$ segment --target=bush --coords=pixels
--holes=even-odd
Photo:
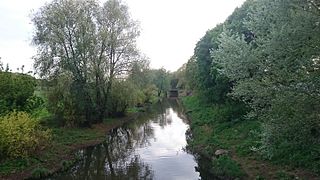
[[[147,86],[142,90],[145,98],[144,97],[144,102],[147,103],[152,103],[156,102],[157,98],[157,87],[154,85],[149,85]]]
[[[73,161],[66,160],[62,161],[61,165],[62,167],[62,171],[67,171],[74,163],[74,161]]]
[[[130,107],[134,106],[138,104],[143,104],[146,98],[146,97],[143,92],[138,89],[132,82],[128,81],[115,81],[111,90],[110,96],[109,107],[109,113],[113,115],[120,116],[124,115],[125,111]]]
[[[47,169],[42,167],[38,167],[34,169],[31,174],[32,174],[32,178],[37,179],[43,178],[49,175],[50,173],[51,172]]]
[[[315,172],[320,173],[319,166],[320,168],[320,135],[319,112],[320,107],[319,102],[320,99],[314,96],[306,94],[284,91],[283,93],[278,95],[271,103],[270,107],[267,112],[261,115],[261,119],[266,119],[263,124],[262,145],[261,152],[265,157],[278,163],[289,164],[292,166],[307,168]]]
[[[49,130],[41,130],[38,120],[34,119],[28,114],[24,112],[12,112],[5,116],[0,118],[0,156],[7,157],[25,157],[30,155],[37,150],[45,147],[48,143],[51,137],[51,134]]]
[[[70,127],[75,126],[80,124],[82,120],[82,118],[77,115],[76,110],[76,104],[73,99],[70,87],[71,87],[72,81],[72,80],[69,74],[61,74],[58,78],[51,81],[52,84],[49,91],[48,92],[48,111],[54,115],[54,122],[60,126],[68,126]]]
[[[15,73],[5,72],[0,72],[0,114],[4,114],[15,109],[22,110],[25,106],[28,98],[32,96],[34,92],[36,84],[36,81],[34,77],[28,75]]]
[[[35,95],[34,95],[30,97],[26,100],[26,102],[24,110],[30,113],[32,113],[34,111],[38,109],[41,109],[44,105],[45,101],[42,98]]]

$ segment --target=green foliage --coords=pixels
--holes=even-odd
[[[214,69],[211,68],[211,65],[215,65],[211,56],[210,53],[214,52],[218,47],[219,44],[218,39],[219,34],[223,31],[223,25],[218,25],[218,26],[207,32],[196,45],[194,55],[189,61],[187,65],[187,76],[191,79],[188,81],[194,81],[189,85],[194,85],[195,89],[198,93],[198,95],[202,98],[203,102],[208,103],[223,103],[227,99],[226,94],[230,91],[231,87],[231,83],[229,81],[225,76],[220,74],[217,67]]]
[[[56,120],[60,121],[61,122],[57,124],[61,124],[65,126],[72,126],[79,125],[83,119],[83,117],[81,120],[81,116],[76,115],[76,110],[75,103],[72,98],[72,95],[70,91],[70,88],[72,81],[68,75],[66,74],[62,74],[59,78],[54,80],[52,83],[53,84],[48,93],[48,110],[53,114],[54,114]]]
[[[240,121],[242,117],[246,112],[246,107],[245,109],[244,105],[239,104],[235,104],[232,102],[228,102],[224,104],[208,105],[202,102],[199,97],[193,96],[189,96],[191,97],[187,97],[183,98],[184,104],[186,104],[187,108],[187,109],[192,111],[193,116],[196,116],[194,121],[198,123],[209,124],[213,124],[217,122],[221,123],[228,122],[233,122]]]
[[[35,179],[40,179],[46,177],[50,174],[50,171],[46,168],[42,167],[38,167],[34,169],[31,173],[32,174],[31,177]]]
[[[267,158],[295,166],[306,167],[315,171],[319,168],[319,160],[313,157],[319,157],[319,125],[318,110],[320,105],[317,93],[319,88],[319,67],[318,59],[320,55],[318,50],[320,34],[319,28],[313,28],[318,24],[319,14],[315,13],[316,9],[308,1],[261,1],[251,2],[247,14],[251,17],[241,23],[255,35],[251,42],[246,41],[246,37],[227,29],[221,35],[219,39],[221,43],[218,50],[212,53],[214,60],[221,66],[220,71],[235,83],[231,96],[245,101],[252,109],[250,116],[258,118],[263,124],[262,145],[259,149]]]
[[[181,67],[175,72],[173,74],[171,78],[171,83],[170,81],[171,87],[172,88],[185,89],[190,90],[190,88],[187,83],[188,83],[186,78],[187,78],[186,76],[187,64],[183,64],[182,67]]]
[[[34,95],[30,97],[26,100],[26,104],[24,110],[30,113],[31,113],[36,110],[41,108],[44,107],[45,103],[43,99],[44,98],[42,98],[38,96]]]
[[[314,97],[292,92],[283,92],[283,94],[279,95],[271,102],[270,113],[266,113],[264,118],[268,119],[270,120],[264,123],[264,133],[263,139],[265,151],[264,153],[275,160],[283,158],[293,162],[289,164],[296,164],[300,166],[310,166],[313,164],[318,166],[312,168],[318,168],[320,164],[320,161],[315,158],[320,155],[320,150],[319,152],[320,145],[317,141],[319,134],[319,126],[317,116],[318,112],[312,108],[319,107],[318,103],[314,101]],[[287,153],[291,151],[290,155]],[[305,154],[311,154],[306,156]]]
[[[14,173],[19,173],[23,171],[31,171],[31,167],[34,168],[41,167],[55,170],[57,166],[65,164],[65,169],[74,160],[65,160],[65,157],[73,158],[71,156],[74,152],[74,148],[86,145],[92,145],[92,142],[102,141],[105,139],[106,129],[122,124],[124,122],[117,119],[108,119],[101,124],[92,126],[92,128],[77,128],[55,127],[51,128],[51,135],[50,148],[46,148],[29,157],[21,158],[15,158],[5,159],[1,157],[0,166],[0,179],[6,175],[10,175]],[[80,156],[79,154],[75,156],[75,160],[80,160]]]
[[[183,97],[183,104],[188,111],[190,112],[189,115],[192,119],[191,123],[191,127],[194,135],[194,140],[192,140],[195,144],[204,145],[210,145],[212,149],[234,146],[240,154],[248,154],[252,153],[251,147],[256,147],[259,143],[260,123],[256,122],[258,121],[240,119],[246,111],[243,111],[243,109],[237,109],[236,106],[228,104],[224,105],[211,105],[209,106],[201,102],[198,97],[195,96]]]
[[[197,90],[198,84],[199,83],[197,78],[198,76],[198,67],[197,65],[194,57],[193,57],[189,59],[186,65],[186,70],[185,75],[187,80],[186,82],[188,89],[193,90]]]
[[[319,90],[319,56],[320,37],[319,20],[319,5],[313,1],[285,0],[266,0],[256,1],[248,0],[239,8],[222,24],[207,32],[197,44],[194,55],[187,63],[185,75],[197,94],[202,100],[198,102],[185,100],[186,104],[193,104],[192,116],[196,134],[203,136],[213,134],[211,128],[218,132],[205,140],[205,142],[225,146],[234,141],[232,135],[238,134],[230,131],[240,129],[246,131],[251,125],[254,131],[251,131],[259,138],[252,138],[249,132],[244,139],[236,148],[237,152],[244,155],[248,155],[253,151],[259,152],[265,157],[275,162],[311,169],[315,172],[319,172],[320,129],[318,111],[320,107]],[[246,121],[236,121],[247,110]],[[250,109],[244,109],[240,102],[245,103]],[[202,132],[203,128],[211,133],[206,134]],[[198,107],[202,103],[207,103],[202,106],[203,110]],[[236,115],[231,117],[228,113]],[[258,143],[251,140],[257,139]],[[210,103],[213,107],[208,107]],[[214,127],[209,126],[214,123]]]
[[[35,89],[36,83],[35,78],[31,76],[23,74],[14,73],[6,72],[0,72],[0,114],[4,114],[15,109],[19,110],[23,110],[28,107],[26,107],[27,103],[27,99],[31,97],[33,94]]]
[[[74,163],[73,161],[68,160],[64,160],[64,162],[63,160],[61,164],[62,166],[62,171],[65,171],[69,169]]]
[[[40,126],[38,121],[34,119],[28,114],[24,112],[12,112],[5,116],[0,118],[0,157],[25,157],[30,155],[36,151],[45,147],[48,143],[51,137],[51,132],[48,130],[41,130]]]
[[[196,96],[182,97],[183,106],[184,106],[191,121],[192,139],[188,139],[188,148],[194,151],[210,158],[214,155],[215,150],[222,149],[234,150],[240,156],[249,156],[253,157],[260,156],[256,149],[261,146],[261,123],[256,120],[249,120],[241,118],[246,112],[242,110],[233,112],[232,111],[226,112],[226,109],[231,109],[235,108],[234,105],[229,104],[221,105],[208,105],[204,103]],[[217,164],[215,164],[217,171],[225,175],[228,173],[238,176],[238,175],[243,176],[241,174],[242,170],[238,172],[238,165],[234,164],[234,162],[229,162],[229,159],[223,159]],[[239,114],[235,116],[231,116],[228,114]],[[228,166],[232,166],[230,170]]]
[[[264,176],[259,175],[257,176],[256,176],[255,180],[266,180],[266,178],[262,177]]]
[[[166,97],[166,94],[170,87],[170,82],[169,73],[163,68],[159,69],[150,70],[151,76],[151,82],[156,86],[157,90],[157,96],[160,97]]]
[[[144,102],[147,103],[154,103],[157,99],[157,88],[154,84],[150,84],[142,90],[145,97],[145,98]]]
[[[124,115],[125,111],[130,107],[134,106],[138,104],[143,104],[146,98],[143,92],[139,90],[136,86],[129,81],[116,81],[113,86],[113,87],[111,91],[111,96],[109,108],[109,112],[114,115]]]
[[[219,157],[213,161],[213,171],[215,175],[220,176],[226,178],[226,177],[233,178],[240,178],[244,176],[245,174],[238,163],[233,160],[228,156],[226,155],[224,155]]]
[[[278,171],[276,175],[276,179],[279,180],[289,180],[294,179],[296,178],[292,175],[290,175],[283,171]]]
[[[141,60],[143,61],[135,62],[132,67],[128,78],[126,79],[133,85],[134,85],[136,90],[141,92],[137,92],[139,93],[144,93],[139,96],[143,99],[143,102],[137,102],[140,107],[143,103],[152,103],[156,101],[157,99],[158,88],[157,83],[159,82],[158,79],[162,77],[157,77],[156,73],[154,72],[162,71],[160,70],[154,69],[150,69],[149,66],[149,61],[145,60]],[[162,69],[163,72],[165,70],[163,69]]]
[[[131,18],[126,5],[119,0],[109,0],[102,4],[95,0],[89,1],[56,0],[43,6],[33,15],[32,20],[35,27],[35,32],[33,38],[33,42],[37,47],[38,52],[35,58],[35,67],[41,77],[52,83],[50,88],[49,103],[50,110],[58,119],[62,119],[64,125],[71,126],[89,126],[94,123],[102,122],[103,118],[107,115],[106,111],[110,102],[111,96],[110,94],[117,79],[124,76],[141,58],[136,47],[136,39],[139,35],[139,28],[137,23]]]
[[[138,87],[142,88],[148,86],[151,82],[151,73],[149,67],[149,61],[147,60],[141,60],[143,61],[135,62],[134,62],[131,68],[131,70],[128,79],[130,81]]]
[[[1,162],[0,165],[0,174],[3,175],[8,175],[15,172],[21,171],[31,166],[36,163],[39,163],[38,159],[32,158],[33,157],[28,157],[26,158],[21,158],[11,159],[7,159]]]

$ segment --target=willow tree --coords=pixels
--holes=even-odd
[[[71,84],[65,88],[71,97],[69,98],[73,114],[78,118],[82,119],[85,124],[91,123],[90,120],[95,119],[101,121],[106,111],[106,102],[114,79],[124,73],[133,62],[138,60],[138,53],[135,45],[135,41],[139,33],[137,22],[132,20],[128,12],[127,6],[117,0],[110,0],[106,2],[101,6],[94,0],[56,0],[44,6],[33,16],[32,20],[35,26],[35,33],[33,39],[34,44],[37,46],[38,53],[35,57],[35,67],[42,78],[55,79],[59,79],[60,76],[68,76]],[[99,115],[92,118],[92,114]]]
[[[101,9],[98,17],[98,21],[100,29],[100,33],[102,38],[100,43],[101,47],[97,64],[103,67],[98,67],[98,72],[96,72],[96,76],[99,80],[95,81],[102,85],[101,89],[97,90],[97,99],[101,104],[100,107],[100,120],[105,112],[106,101],[107,101],[115,78],[127,73],[131,68],[132,65],[136,62],[140,60],[139,52],[137,51],[136,44],[136,39],[140,33],[138,24],[136,21],[132,20],[128,12],[128,7],[117,0],[110,0],[105,3]],[[99,95],[102,91],[103,96],[99,99]]]

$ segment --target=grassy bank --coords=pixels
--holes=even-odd
[[[13,159],[2,160],[0,163],[0,179],[15,179],[34,178],[38,178],[46,176],[61,170],[65,170],[69,168],[77,159],[75,152],[79,149],[101,143],[105,138],[106,133],[110,130],[121,125],[126,122],[132,120],[136,118],[138,114],[137,112],[131,112],[125,118],[111,119],[106,119],[103,123],[94,125],[90,128],[52,128],[52,141],[49,147],[41,150],[37,154],[27,158]]]
[[[195,96],[183,97],[182,101],[188,116],[191,120],[192,139],[189,140],[189,149],[206,157],[212,161],[210,164],[210,170],[217,178],[226,179],[233,179],[237,178],[244,179],[293,179],[297,178],[302,179],[318,179],[319,177],[312,173],[300,169],[296,169],[283,165],[277,165],[273,162],[263,159],[257,150],[260,144],[260,139],[259,134],[261,134],[261,126],[260,122],[253,120],[242,119],[238,117],[228,117],[228,112],[232,111],[230,105],[217,105],[207,106],[203,104]],[[229,151],[224,155],[220,156],[216,156],[215,151],[221,149]]]

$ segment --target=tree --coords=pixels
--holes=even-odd
[[[263,108],[264,112],[262,117],[265,121],[265,131],[264,142],[266,153],[269,157],[279,157],[284,156],[281,151],[277,151],[278,148],[295,150],[296,154],[305,153],[304,147],[319,147],[319,119],[316,114],[318,113],[316,109],[320,108],[319,99],[319,64],[318,60],[320,55],[319,53],[320,31],[317,27],[319,23],[319,15],[316,8],[313,8],[307,0],[303,1],[296,0],[290,1],[285,1],[275,1],[267,2],[263,1],[257,4],[259,13],[251,17],[248,27],[257,34],[257,41],[259,44],[257,57],[261,59],[261,70],[265,71],[262,77],[266,85],[264,88],[268,93],[264,95],[271,99],[269,104]],[[269,16],[270,27],[264,29],[261,19]],[[296,134],[298,126],[300,133]],[[315,153],[315,151],[310,150],[310,154]]]
[[[176,83],[175,87],[179,89],[185,89],[187,85],[186,74],[186,69],[187,65],[186,63],[182,65],[174,74],[174,75],[177,80],[177,82],[174,82],[173,87],[175,83]]]
[[[197,66],[198,73],[197,74],[196,88],[199,93],[200,97],[202,97],[203,101],[208,103],[212,103],[218,101],[220,101],[221,95],[220,97],[220,93],[214,93],[212,88],[214,88],[216,83],[216,78],[214,74],[210,74],[212,73],[211,68],[212,61],[212,57],[210,56],[210,52],[216,50],[218,47],[218,43],[217,38],[223,29],[223,25],[219,25],[213,29],[206,32],[205,36],[201,38],[201,39],[196,45],[194,52],[194,57],[193,57]]]
[[[90,117],[92,113],[92,100],[89,94],[89,90],[87,84],[89,80],[88,70],[90,66],[89,64],[94,55],[93,48],[95,40],[94,37],[95,33],[94,14],[97,10],[97,4],[93,1],[56,0],[51,3],[44,6],[35,14],[32,20],[35,26],[36,31],[33,40],[34,44],[38,46],[38,54],[35,59],[35,66],[42,77],[44,76],[52,78],[56,78],[60,73],[67,72],[71,74],[73,82],[72,81],[70,89],[75,110],[80,117],[85,124],[89,124]]]
[[[146,58],[142,59],[142,60],[138,62],[134,62],[131,67],[131,69],[129,72],[128,78],[127,79],[137,86],[140,89],[145,89],[151,82],[150,66],[149,68],[150,61]]]
[[[145,97],[142,91],[134,84],[131,81],[127,80],[121,80],[119,81],[114,81],[114,85],[111,90],[111,94],[109,104],[110,111],[109,111],[111,115],[118,116],[122,116],[126,113],[127,108],[132,107],[138,104],[143,104]]]
[[[235,97],[244,100],[247,104],[251,106],[253,114],[263,123],[262,146],[263,152],[267,157],[280,159],[288,156],[287,152],[291,152],[290,156],[300,156],[306,153],[308,148],[308,154],[313,154],[318,152],[309,147],[315,148],[319,147],[319,119],[316,114],[318,114],[317,110],[320,106],[319,101],[319,64],[318,60],[320,55],[318,49],[319,45],[320,31],[318,27],[319,23],[319,14],[315,13],[318,11],[309,1],[291,0],[266,0],[262,1],[257,1],[250,6],[249,12],[249,18],[243,22],[247,29],[254,34],[254,38],[248,42],[245,37],[227,30],[220,36],[219,40],[221,43],[218,51],[212,53],[213,57],[217,63],[221,65],[221,71],[228,77],[235,82],[232,94]]]
[[[135,41],[139,33],[137,22],[132,20],[128,12],[127,6],[117,0],[110,0],[104,3],[102,8],[96,0],[85,1],[85,0],[76,1],[72,0],[56,0],[44,6],[34,15],[32,20],[35,26],[35,34],[33,38],[33,42],[38,48],[38,54],[35,59],[35,66],[42,77],[52,79],[59,79],[59,74],[64,73],[70,75],[72,80],[69,90],[70,90],[71,100],[78,117],[83,119],[84,124],[89,124],[94,119],[101,122],[106,111],[108,98],[114,79],[122,75],[129,70],[132,63],[139,60],[138,51],[136,50]],[[97,114],[97,117],[92,117],[93,114]]]
[[[167,71],[163,68],[159,69],[150,71],[153,75],[152,79],[152,83],[157,87],[157,97],[166,96],[167,92],[169,89],[170,84],[169,79],[169,75]]]
[[[190,90],[195,90],[199,88],[197,88],[198,86],[198,67],[197,65],[194,57],[191,57],[188,61],[186,65],[186,71],[185,75],[187,80],[186,82],[188,87]]]
[[[102,104],[101,108],[99,108],[100,114],[100,118],[101,120],[105,110],[106,102],[112,88],[112,85],[115,78],[124,74],[128,72],[133,64],[138,61],[140,57],[138,52],[136,48],[136,38],[140,35],[138,23],[131,19],[128,11],[128,7],[119,1],[117,0],[109,0],[102,6],[101,13],[98,17],[98,21],[100,25],[101,30],[100,35],[103,37],[100,41],[101,51],[97,54],[99,54],[96,65],[97,69],[95,70],[96,74],[96,81],[99,84],[103,84],[103,82],[107,82],[105,86],[97,86],[102,89],[97,91],[97,98],[98,104]],[[102,91],[103,97],[99,98],[99,92]],[[103,99],[103,101],[99,103],[99,99]]]

